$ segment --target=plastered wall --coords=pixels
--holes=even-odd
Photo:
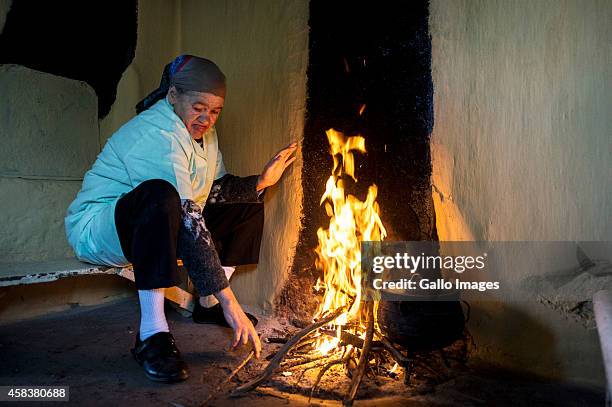
[[[432,37],[435,121],[431,147],[433,160],[433,192],[440,240],[612,240],[612,178],[611,74],[612,2],[594,0],[506,1],[502,0],[464,1],[431,0],[430,5],[430,29]],[[476,304],[470,327],[475,336],[478,356],[504,365],[550,376],[603,384],[604,375],[596,332],[535,303],[505,305],[494,302]],[[550,263],[559,262],[550,254]]]
[[[223,112],[217,126],[220,146],[227,170],[237,175],[258,174],[276,151],[293,140],[300,140],[302,136],[306,95],[305,88],[308,51],[308,2],[300,0],[238,0],[216,1],[182,0],[181,39],[182,52],[210,58],[218,64],[227,76],[228,91]],[[270,311],[275,295],[283,286],[295,251],[301,210],[300,157],[288,170],[278,185],[267,191],[265,201],[266,218],[259,265],[255,268],[244,269],[234,275],[231,284],[241,302]]]
[[[0,140],[2,144],[0,151],[0,226],[0,276],[9,275],[10,268],[3,267],[8,263],[17,263],[27,272],[29,262],[41,262],[74,257],[65,237],[64,220],[67,206],[73,200],[81,186],[83,173],[89,168],[100,148],[98,133],[97,100],[95,93],[87,84],[14,65],[0,65]],[[22,286],[0,287],[0,324],[83,305],[98,304],[132,294],[128,281],[115,277],[114,276],[75,278],[50,283]]]
[[[2,96],[0,114],[0,139],[3,147],[0,151],[0,189],[3,193],[0,215],[0,262],[39,261],[67,257],[73,255],[65,239],[63,218],[68,205],[79,190],[83,174],[89,167],[99,151],[97,119],[97,98],[92,89],[84,83],[36,71],[16,65],[1,65],[0,70],[0,92]]]

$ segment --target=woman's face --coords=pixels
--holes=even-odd
[[[168,92],[168,100],[173,105],[175,113],[180,117],[193,139],[198,140],[202,138],[205,132],[214,126],[224,105],[224,98],[210,93],[190,91],[179,93],[173,85]]]

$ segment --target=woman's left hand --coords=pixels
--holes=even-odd
[[[265,166],[261,174],[258,179],[257,188],[258,191],[262,190],[277,183],[284,171],[296,158],[296,156],[292,154],[297,150],[297,142],[292,142],[277,153],[274,156]]]

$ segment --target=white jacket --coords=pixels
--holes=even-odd
[[[114,210],[118,199],[146,180],[163,179],[175,186],[181,199],[191,199],[203,208],[214,180],[224,176],[226,172],[218,146],[216,131],[212,128],[204,134],[204,149],[191,137],[183,123],[166,99],[162,99],[150,108],[133,118],[119,129],[108,141],[92,167],[85,175],[82,187],[76,198],[69,207],[65,222],[67,238],[79,260],[97,264],[120,266],[128,264],[122,252],[114,221]]]

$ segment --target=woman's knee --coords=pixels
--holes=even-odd
[[[175,187],[167,181],[160,179],[151,179],[153,180],[148,180],[139,185],[138,188],[142,188],[145,192],[148,209],[163,214],[170,214],[178,216],[180,215],[180,207],[181,209],[180,197]]]

